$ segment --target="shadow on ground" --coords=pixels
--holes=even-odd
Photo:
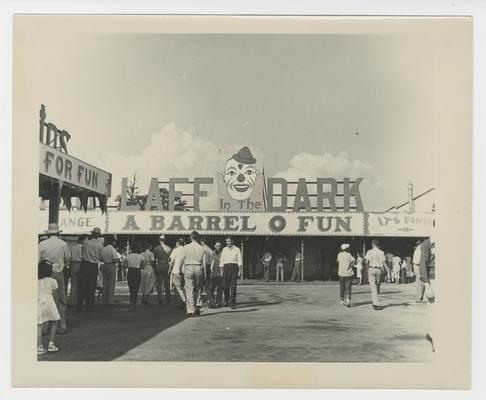
[[[67,333],[56,337],[56,345],[61,350],[57,353],[49,353],[38,358],[41,361],[110,361],[124,354],[129,350],[145,342],[161,332],[171,327],[185,319],[185,310],[178,309],[175,305],[169,304],[157,305],[153,304],[145,305],[137,305],[137,310],[133,312],[128,311],[128,299],[123,303],[109,307],[99,306],[96,312],[91,313],[85,312],[77,313],[69,307],[67,320],[68,328]],[[99,352],[94,352],[93,349],[99,349]]]

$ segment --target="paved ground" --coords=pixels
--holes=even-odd
[[[69,309],[68,332],[57,338],[58,353],[41,356],[39,360],[74,361],[209,361],[328,362],[332,361],[347,362],[355,361],[372,362],[429,361],[433,354],[424,338],[427,324],[427,305],[414,303],[414,284],[402,285],[383,284],[382,289],[383,311],[372,311],[368,286],[353,286],[353,307],[345,308],[339,304],[337,283],[313,284],[246,284],[239,287],[237,310],[227,308],[211,310],[205,307],[199,318],[184,318],[184,312],[171,305],[139,305],[137,312],[128,312],[126,284],[117,283],[117,305],[108,309],[101,307],[94,313],[76,313]]]

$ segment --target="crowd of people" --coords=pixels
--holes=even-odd
[[[355,258],[350,252],[350,245],[346,243],[341,244],[341,250],[337,257],[341,304],[349,307],[351,298],[351,288],[353,280],[357,278],[359,285],[369,283],[371,291],[374,309],[380,309],[380,303],[378,298],[381,282],[393,283],[396,285],[416,282],[416,303],[423,303],[427,301],[424,298],[426,285],[424,283],[427,277],[427,270],[419,266],[423,263],[422,254],[423,240],[418,240],[411,256],[405,256],[401,257],[390,252],[386,253],[380,249],[379,240],[372,240],[372,249],[368,250],[363,258],[362,254],[358,252]]]
[[[90,235],[81,235],[73,247],[61,239],[58,224],[51,224],[45,233],[47,238],[39,243],[38,286],[38,355],[58,351],[55,342],[56,334],[64,334],[67,328],[66,317],[66,308],[72,306],[78,312],[95,312],[96,290],[103,306],[115,305],[115,286],[117,280],[126,280],[129,291],[129,311],[135,312],[139,298],[144,305],[149,303],[151,295],[155,290],[158,304],[175,302],[178,307],[185,310],[188,317],[200,316],[205,291],[209,308],[229,307],[236,309],[237,285],[243,271],[243,262],[241,252],[231,237],[227,237],[224,244],[218,241],[210,248],[205,240],[195,231],[190,234],[190,243],[179,237],[173,249],[166,243],[165,235],[160,236],[158,245],[153,249],[151,244],[132,243],[129,255],[114,248],[116,240],[113,235],[102,235],[100,228],[94,228]],[[343,243],[337,258],[341,304],[350,308],[353,280],[357,277],[359,285],[369,282],[373,310],[382,309],[379,298],[380,284],[384,281],[397,284],[417,281],[417,302],[433,302],[434,297],[430,282],[434,274],[435,268],[431,255],[430,238],[423,242],[418,242],[412,257],[402,257],[381,251],[378,240],[373,240],[371,249],[363,256],[359,253],[354,257],[350,252],[350,244]],[[291,281],[300,281],[303,256],[298,246],[294,251]],[[274,256],[266,250],[261,258],[265,280],[270,280],[270,264]],[[283,266],[286,260],[283,254],[279,253],[274,261],[276,268],[276,282],[283,282]],[[43,345],[43,333],[49,336],[47,347]],[[68,297],[67,283],[70,279],[70,292]]]

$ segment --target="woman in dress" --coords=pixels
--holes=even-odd
[[[140,289],[140,293],[142,297],[142,304],[149,304],[149,296],[153,291],[155,283],[155,273],[153,268],[155,260],[154,254],[152,252],[152,245],[148,243],[145,247],[145,251],[141,254],[142,258],[141,282]]]

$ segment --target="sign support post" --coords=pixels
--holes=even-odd
[[[305,239],[301,238],[301,282],[305,281],[304,280],[304,240]]]
[[[52,180],[52,190],[50,191],[49,202],[49,211],[48,222],[49,224],[53,223],[58,224],[59,220],[60,198],[60,194],[61,188],[59,180]]]
[[[244,257],[244,238],[243,236],[241,243],[241,251],[242,265],[240,281],[240,284],[243,284],[244,265],[243,261]]]

